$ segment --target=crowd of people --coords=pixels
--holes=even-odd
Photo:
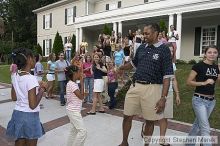
[[[175,74],[176,50],[176,42],[179,38],[178,34],[174,29],[173,25],[170,26],[170,32],[161,32],[158,24],[151,23],[144,27],[143,32],[139,28],[134,34],[130,29],[126,36],[122,37],[121,33],[116,34],[113,30],[111,35],[100,34],[96,44],[91,52],[87,44],[84,40],[80,45],[79,50],[71,60],[70,57],[70,45],[62,52],[58,54],[58,60],[56,60],[56,56],[53,52],[48,56],[47,69],[45,70],[41,62],[42,56],[40,55],[33,56],[30,50],[21,48],[14,50],[12,54],[13,62],[10,69],[12,73],[12,100],[16,101],[16,105],[9,123],[7,127],[7,135],[15,138],[15,146],[36,146],[38,138],[44,134],[43,128],[40,122],[39,115],[40,108],[39,104],[45,91],[46,91],[46,99],[53,98],[53,89],[56,76],[59,83],[60,101],[61,106],[66,105],[66,109],[71,125],[70,134],[68,140],[68,146],[83,146],[87,135],[86,129],[81,115],[82,103],[87,102],[92,104],[92,108],[87,114],[96,116],[96,112],[105,113],[105,109],[103,105],[103,93],[106,93],[110,97],[108,107],[113,110],[116,106],[116,96],[119,84],[124,84],[127,73],[133,69],[134,73],[132,79],[132,83],[125,97],[124,110],[124,117],[122,126],[123,132],[123,138],[120,146],[128,146],[128,137],[132,124],[132,120],[135,115],[141,115],[144,121],[141,132],[141,137],[152,136],[154,129],[154,125],[155,121],[159,121],[160,131],[160,145],[166,146],[171,144],[165,143],[165,136],[167,128],[167,120],[173,118],[173,93],[175,93],[176,105],[180,105],[180,99],[178,85]],[[203,62],[194,65],[187,81],[188,84],[196,87],[195,93],[193,99],[193,107],[196,118],[189,136],[210,136],[210,128],[208,120],[211,113],[215,105],[214,91],[215,83],[218,77],[219,71],[218,66],[214,64],[218,54],[218,49],[214,46],[210,46],[205,51],[205,58]],[[34,68],[34,76],[30,74],[30,70]],[[42,80],[45,73],[47,81]],[[211,145],[202,144],[205,146]],[[66,93],[66,100],[64,96]],[[99,107],[97,111],[97,104]]]

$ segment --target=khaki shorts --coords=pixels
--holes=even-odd
[[[130,88],[127,93],[125,98],[124,111],[124,115],[131,116],[141,114],[143,115],[144,119],[153,121],[162,119],[164,116],[164,114],[163,113],[157,114],[155,108],[156,104],[159,100],[161,97],[161,85],[157,84],[143,84],[135,83],[135,88],[132,84],[130,87]]]
[[[164,111],[164,118],[171,119],[173,118],[173,91],[169,91],[167,96],[166,99],[166,103]]]

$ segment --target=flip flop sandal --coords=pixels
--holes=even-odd
[[[100,113],[105,113],[105,111],[97,111]]]
[[[161,146],[172,146],[168,143],[160,143]]]
[[[96,112],[92,112],[90,111],[86,113],[89,115],[96,115]]]

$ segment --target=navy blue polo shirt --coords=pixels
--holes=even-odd
[[[136,69],[136,73],[135,71],[134,76],[135,80],[137,80],[151,83],[152,84],[162,84],[163,82],[163,78],[167,78],[173,75],[174,74],[173,69],[171,55],[169,47],[159,42],[155,44],[150,46],[148,44],[144,44],[140,45],[136,52],[135,56],[131,62],[131,63]]]

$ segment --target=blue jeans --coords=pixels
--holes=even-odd
[[[87,97],[86,96],[86,101],[91,102],[92,102],[93,96],[93,87],[94,81],[93,77],[88,77],[84,78],[85,91],[87,91],[89,93]]]
[[[192,103],[193,109],[195,113],[196,118],[190,131],[189,136],[205,136],[209,137],[210,135],[210,128],[209,119],[210,115],[212,112],[215,106],[216,102],[216,100],[211,100],[213,101],[206,100],[199,97],[195,97],[195,95],[192,100]],[[213,144],[203,144],[203,146],[210,146]],[[189,144],[186,146],[195,146],[195,144]]]
[[[67,82],[66,80],[64,81],[59,81],[60,95],[60,100],[61,104],[65,104],[66,103],[65,100],[64,96]]]
[[[71,50],[66,50],[66,59],[69,63],[71,60]]]
[[[116,105],[115,92],[118,87],[118,82],[111,82],[113,83],[108,83],[108,94],[110,97],[110,101],[109,108],[111,109],[115,108]]]

